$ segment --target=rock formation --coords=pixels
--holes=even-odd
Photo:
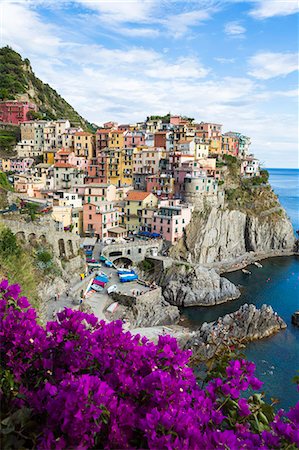
[[[216,322],[208,323],[204,323],[198,331],[191,333],[187,339],[181,339],[181,345],[185,348],[192,348],[201,359],[205,360],[209,359],[226,344],[230,344],[235,341],[242,342],[247,342],[267,337],[285,328],[286,324],[273,310],[271,306],[265,305],[258,309],[252,304],[244,304],[238,311],[231,313],[219,318]]]
[[[129,323],[130,328],[145,327],[149,327],[177,323],[180,317],[179,310],[176,306],[172,306],[162,297],[161,288],[157,286],[157,288],[144,293],[136,297],[129,295],[117,293],[113,293],[112,297],[114,301],[118,302],[120,306],[111,318],[106,312],[106,314],[109,320],[124,319]]]
[[[280,209],[281,215],[275,216],[275,221],[273,212],[268,215],[253,216],[237,210],[233,210],[218,208],[213,208],[205,214],[195,213],[193,219],[187,228],[184,237],[170,250],[170,255],[175,258],[183,259],[187,261],[203,264],[208,264],[220,261],[232,261],[241,256],[245,256],[249,252],[254,252],[261,255],[265,254],[270,256],[276,252],[292,252],[295,241],[292,226],[284,211]]]
[[[180,264],[178,263],[172,265],[165,273],[161,282],[163,290],[163,295],[166,301],[172,305],[181,306],[211,306],[231,300],[240,297],[240,290],[232,283],[224,277],[220,277],[214,269],[209,270],[198,265],[192,266],[184,263]]]

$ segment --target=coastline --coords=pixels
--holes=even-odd
[[[223,274],[232,272],[240,270],[255,262],[266,260],[274,257],[299,256],[299,252],[292,249],[288,249],[284,250],[274,250],[270,252],[251,252],[234,259],[233,261],[228,261],[216,262],[202,266],[208,269],[213,269],[217,270],[219,274]]]

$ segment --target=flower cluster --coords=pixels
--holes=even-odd
[[[262,384],[254,375],[254,364],[245,360],[231,360],[224,373],[220,373],[200,388],[193,371],[188,365],[191,351],[181,351],[175,339],[168,336],[161,336],[157,345],[146,339],[123,331],[121,322],[117,321],[108,324],[91,315],[69,309],[57,314],[57,320],[49,323],[44,327],[38,323],[35,311],[24,297],[20,297],[20,288],[16,285],[10,286],[5,279],[0,285],[1,394],[6,416],[4,420],[4,440],[22,439],[22,448],[58,449],[73,448],[87,449],[98,448],[114,449],[137,448],[166,449],[268,449],[299,445],[299,403],[286,414],[280,410],[276,416],[261,399],[261,394],[244,395],[248,389],[259,390]],[[16,428],[16,413],[25,412]]]

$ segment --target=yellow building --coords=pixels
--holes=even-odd
[[[1,161],[2,166],[2,170],[3,172],[7,172],[11,170],[11,163],[10,159],[2,159],[2,163]]]
[[[124,215],[124,224],[128,230],[133,231],[139,231],[144,224],[144,211],[149,208],[157,207],[158,202],[158,198],[153,194],[148,192],[132,190],[133,191],[129,191],[125,202]]]
[[[110,148],[115,148],[115,149],[124,147],[124,138],[123,131],[113,130],[109,133],[109,137],[108,146]]]
[[[109,184],[113,184],[118,187],[126,185],[128,186],[132,185],[133,161],[133,149],[126,149],[110,148],[106,150],[106,161],[107,181]]]
[[[74,148],[75,156],[89,158],[87,159],[92,159],[95,155],[95,137],[96,136],[91,133],[87,132],[76,132],[74,135]]]
[[[220,139],[211,139],[209,143],[209,154],[222,154],[222,140]]]
[[[48,150],[44,151],[43,155],[43,159],[44,163],[49,164],[54,164],[54,161],[56,150],[52,149],[54,150]]]

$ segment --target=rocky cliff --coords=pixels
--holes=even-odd
[[[170,251],[170,255],[174,258],[201,264],[208,265],[217,262],[224,262],[233,264],[237,258],[244,257],[251,252],[257,256],[265,257],[292,252],[295,242],[292,226],[284,210],[279,203],[277,198],[268,186],[251,190],[247,203],[242,200],[243,190],[234,202],[226,201],[224,207],[214,207],[203,212],[195,211],[191,222],[186,229],[185,235]]]
[[[247,342],[267,337],[287,327],[285,323],[273,310],[271,306],[265,305],[258,309],[252,304],[244,304],[238,311],[231,313],[219,318],[216,322],[208,323],[204,323],[198,331],[192,333],[187,339],[181,338],[181,345],[185,348],[192,348],[194,353],[204,360],[210,359],[217,351],[221,351],[224,345],[229,345],[235,341],[242,342]]]
[[[182,306],[211,306],[240,297],[240,291],[235,285],[225,278],[220,276],[214,269],[209,270],[198,265],[181,264],[176,263],[166,270],[161,282],[164,297],[171,305]]]

